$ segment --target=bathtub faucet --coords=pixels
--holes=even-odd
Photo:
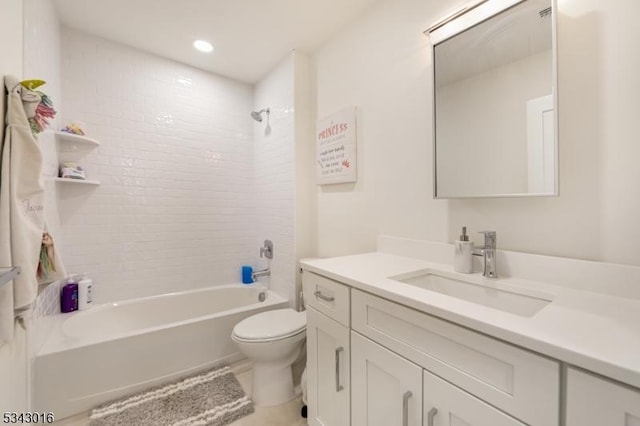
[[[265,240],[264,242],[264,246],[260,248],[260,257],[262,258],[263,256],[267,258],[268,259],[273,259],[273,242],[270,240]]]
[[[255,281],[256,281],[257,278],[265,276],[270,276],[270,269],[268,266],[266,269],[255,271],[252,274],[252,280]]]

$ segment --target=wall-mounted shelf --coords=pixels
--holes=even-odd
[[[58,131],[54,133],[58,139],[66,142],[82,144],[96,146],[100,145],[100,142],[94,139],[84,136],[72,134],[67,132]]]
[[[16,278],[20,273],[21,271],[20,267],[2,267],[4,268],[0,268],[0,287]]]
[[[73,149],[76,150],[75,146],[84,146],[90,149],[95,148],[101,144],[98,140],[85,136],[62,131],[56,131],[55,134],[57,140],[66,144],[75,145]],[[95,180],[85,180],[58,177],[54,179],[57,182],[76,184],[93,185],[100,185],[100,182]]]
[[[55,180],[53,181],[64,183],[76,184],[95,185],[100,185],[100,181],[90,180],[75,179],[58,177],[53,179]]]

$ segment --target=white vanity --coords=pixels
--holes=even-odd
[[[498,268],[512,275],[494,280],[475,274],[456,274],[451,266],[452,245],[380,237],[379,252],[303,262],[303,282],[307,312],[308,390],[309,424],[329,426],[362,425],[488,426],[519,425],[554,426],[640,426],[640,288],[640,268],[499,251]],[[611,285],[597,282],[609,278]]]

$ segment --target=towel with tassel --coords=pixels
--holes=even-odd
[[[44,229],[44,217],[43,213],[44,189],[41,178],[42,156],[23,105],[22,95],[30,95],[29,91],[19,83],[15,77],[5,76],[5,83],[8,93],[5,138],[2,145],[0,167],[0,245],[0,265],[20,266],[23,272],[11,282],[0,287],[0,343],[13,339],[15,318],[32,304],[37,294],[37,268]]]

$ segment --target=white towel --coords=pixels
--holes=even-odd
[[[31,131],[23,106],[21,96],[24,89],[15,77],[5,76],[5,83],[8,92],[6,129],[0,168],[0,266],[20,266],[23,272],[12,282],[0,287],[0,342],[11,340],[13,336],[14,320],[19,311],[28,307],[34,301],[37,294],[37,268],[44,224],[43,208],[44,190],[41,177],[42,155],[36,140]]]

